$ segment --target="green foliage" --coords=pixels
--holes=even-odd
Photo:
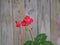
[[[23,44],[26,45],[32,45],[32,41],[30,40],[28,41],[27,41]]]
[[[47,38],[46,34],[41,34],[37,35],[34,39],[34,42],[33,40],[29,40],[24,43],[24,45],[55,45],[50,41],[45,40],[47,39]]]
[[[47,38],[46,34],[42,33],[44,34],[40,34],[36,36],[38,37],[35,38],[35,41],[45,41]]]
[[[55,45],[50,41],[46,41],[42,44],[45,45]]]
[[[39,43],[37,41],[33,41],[29,40],[30,41],[27,41],[23,44],[26,45],[37,45]]]

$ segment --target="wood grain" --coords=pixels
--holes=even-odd
[[[37,13],[38,23],[38,27],[39,33],[46,33],[48,37],[49,40],[50,38],[50,0],[37,0]]]
[[[1,41],[2,42],[1,38],[2,40],[2,32],[1,34],[2,30],[2,24],[1,26],[2,21],[1,12],[1,6],[0,8],[0,45],[2,44]],[[1,5],[1,0],[0,2],[0,7]]]
[[[31,39],[30,35],[28,31],[27,30],[26,32],[24,27],[19,28],[21,29],[17,28],[16,29],[15,22],[17,20],[23,21],[21,20],[23,19],[25,15],[27,15],[31,16],[34,20],[33,24],[31,26],[33,27],[32,31],[33,35],[34,38],[37,34],[42,33],[46,33],[48,37],[49,40],[50,38],[50,1],[48,0],[1,0],[0,3],[1,1],[0,6],[0,11],[1,9],[0,14],[0,45],[23,45],[23,43],[27,40]]]
[[[55,45],[60,45],[60,44],[58,44],[58,39],[60,39],[60,4],[59,0],[51,0],[51,39],[54,43]]]
[[[0,21],[1,27],[1,45],[13,45],[13,22],[12,19],[13,21],[12,16],[12,11],[10,10],[12,10],[10,6],[11,6],[11,2],[10,4],[8,4],[8,0],[1,0],[1,7],[0,5],[1,9],[1,16],[0,14],[1,18],[1,23]],[[11,1],[12,0],[10,0],[10,1]]]

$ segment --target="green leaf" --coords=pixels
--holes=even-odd
[[[28,40],[30,41],[27,41],[23,44],[26,45],[32,45],[32,41]]]
[[[34,44],[35,45],[39,45],[39,42],[38,41],[34,41],[33,45]]]
[[[37,37],[33,40],[38,41],[45,41],[47,38],[46,34],[42,33],[44,34],[41,34],[37,35]]]
[[[55,45],[50,41],[44,41],[46,42],[42,43],[42,45]]]
[[[26,45],[38,45],[40,44],[36,41],[27,41],[23,44]]]
[[[46,34],[41,34],[37,35],[37,36],[38,37],[34,38],[34,42],[33,40],[29,40],[24,43],[24,45],[55,45],[51,42],[53,41],[48,41],[46,40],[47,38]]]

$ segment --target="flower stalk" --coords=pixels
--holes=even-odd
[[[33,45],[34,38],[33,37],[31,30],[29,30],[32,41],[32,45]]]
[[[34,41],[33,36],[31,30],[29,30],[32,41],[33,39]]]

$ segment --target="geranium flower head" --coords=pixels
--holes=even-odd
[[[31,24],[33,21],[32,17],[31,19],[30,16],[26,16],[24,19],[24,21],[25,21],[27,25]]]
[[[16,27],[18,27],[19,29],[20,25],[20,23],[17,19],[15,22],[16,22]]]

